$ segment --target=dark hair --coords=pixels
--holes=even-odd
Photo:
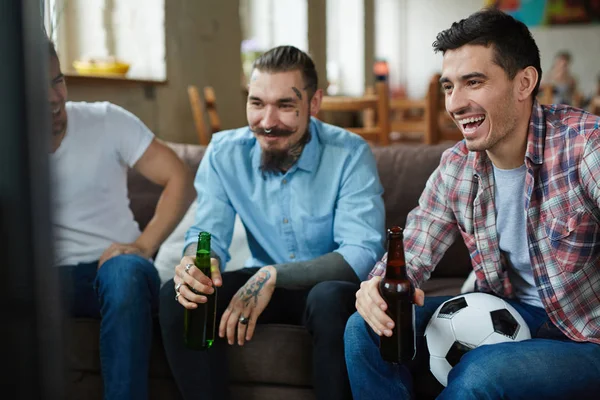
[[[58,57],[55,46],[51,39],[47,37],[47,39],[49,51],[50,56],[53,57],[58,60]]]
[[[295,47],[287,45],[288,46],[278,46],[264,53],[253,62],[253,69],[266,72],[284,72],[298,70],[302,73],[305,86],[309,95],[309,101],[314,94],[318,86],[318,78],[315,66],[309,55]]]
[[[450,28],[440,32],[433,43],[434,51],[444,53],[449,50],[453,50],[466,45],[474,45],[493,46],[494,54],[494,62],[503,69],[511,80],[515,77],[518,71],[530,66],[534,67],[538,73],[538,81],[532,94],[534,99],[538,92],[542,76],[539,49],[526,25],[507,14],[494,8],[487,8],[471,15],[467,18],[453,23]]]

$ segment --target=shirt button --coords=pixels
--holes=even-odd
[[[291,253],[289,257],[291,258],[289,259],[294,259],[295,258],[295,254],[293,253]]]
[[[283,179],[282,182],[282,184],[287,184],[287,179]]]
[[[289,222],[287,218],[284,218],[283,221],[284,224],[287,224]]]

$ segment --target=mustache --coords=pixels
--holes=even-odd
[[[256,129],[251,129],[255,134],[260,135],[265,135],[281,137],[285,137],[290,136],[297,132],[297,130],[277,128],[268,129],[268,130],[261,128],[254,128]]]

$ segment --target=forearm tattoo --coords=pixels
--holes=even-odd
[[[246,308],[253,300],[255,305],[257,304],[258,298],[262,289],[271,276],[271,273],[267,270],[261,270],[253,276],[239,291],[238,294],[239,299],[243,302]]]

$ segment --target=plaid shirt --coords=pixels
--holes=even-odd
[[[536,102],[533,107],[528,136],[525,160],[527,171],[523,199],[526,216],[528,245],[532,268],[538,292],[550,318],[567,336],[576,341],[600,342],[600,118],[564,105],[542,106]],[[427,280],[446,250],[460,234],[469,251],[479,291],[493,293],[499,296],[512,297],[512,288],[507,276],[507,261],[499,249],[496,222],[493,167],[485,152],[468,152],[464,140],[444,152],[439,166],[430,177],[418,205],[408,216],[404,242],[409,277],[416,286]],[[385,274],[386,255],[375,266],[368,277]]]

